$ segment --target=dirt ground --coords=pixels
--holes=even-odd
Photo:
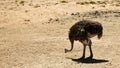
[[[0,0],[0,68],[97,68],[120,68],[120,0]],[[64,49],[66,48],[70,49],[70,43],[68,37],[68,33],[69,29],[72,25],[78,21],[82,20],[83,19],[94,20],[99,22],[103,25],[104,29],[104,34],[103,36],[99,41],[96,37],[92,38],[93,43],[92,46],[94,57],[91,61],[74,61],[71,59],[76,59],[81,57],[82,55],[83,48],[82,44],[77,41],[76,40],[75,45],[73,51],[69,53],[64,53]],[[89,49],[87,49],[86,53],[86,57],[90,56],[89,55]]]

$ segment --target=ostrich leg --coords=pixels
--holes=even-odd
[[[83,45],[83,54],[81,58],[82,59],[86,58],[85,57],[86,46],[88,45],[88,40],[84,40],[82,41],[81,41]]]
[[[81,58],[82,59],[86,58],[85,57],[86,45],[82,45],[84,46],[83,50],[83,54]]]
[[[88,44],[90,52],[90,56],[87,58],[93,58],[93,54],[91,46],[92,44],[91,40],[89,38],[89,46]]]

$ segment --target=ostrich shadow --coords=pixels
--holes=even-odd
[[[75,62],[80,63],[85,63],[89,64],[94,63],[100,63],[109,62],[109,60],[100,59],[90,58],[83,58],[85,59],[81,58],[76,59],[65,57],[68,59],[70,59]]]

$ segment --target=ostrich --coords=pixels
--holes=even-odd
[[[81,42],[82,43],[84,47],[83,52],[83,54],[81,58],[84,59],[85,57],[86,46],[88,46],[90,51],[90,56],[87,58],[93,58],[93,54],[91,46],[92,44],[92,42],[90,38],[91,38],[97,35],[98,39],[100,39],[102,37],[103,33],[103,27],[102,26],[99,22],[95,21],[87,20],[83,20],[81,21],[80,21],[76,23],[70,28],[69,35],[69,39],[71,43],[71,49],[70,50],[66,49],[65,48],[65,53],[72,51],[73,47],[74,41],[78,41],[77,40]]]

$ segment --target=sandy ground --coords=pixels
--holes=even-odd
[[[97,68],[120,68],[120,1],[118,0],[0,0],[0,68]],[[68,37],[68,33],[69,29],[73,24],[82,19],[85,19],[98,21],[103,25],[104,29],[104,34],[103,36],[99,41],[96,37],[92,38],[93,44],[92,48],[94,53],[94,58],[90,61],[72,61],[72,59],[76,59],[82,56],[83,47],[82,44],[76,41],[75,46],[72,52],[68,53],[64,53],[64,49],[66,48],[70,48],[70,43]],[[86,57],[90,56],[89,55],[89,51],[87,48]]]

